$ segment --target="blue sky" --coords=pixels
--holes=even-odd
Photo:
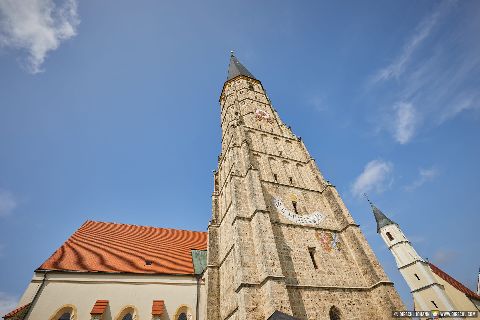
[[[259,1],[146,1],[0,0],[0,243],[0,311],[8,311],[23,292],[34,270],[87,219],[205,231],[211,215],[212,174],[220,148],[220,137],[218,97],[225,80],[230,49],[235,51],[240,61],[263,83],[280,115],[305,142],[326,178],[334,183],[407,306],[411,307],[411,295],[391,256],[375,230],[375,224],[367,202],[360,196],[365,191],[388,216],[398,222],[419,253],[473,289],[479,265],[480,151],[480,1],[336,1],[329,2]]]

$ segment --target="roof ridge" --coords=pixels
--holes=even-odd
[[[89,222],[96,223],[107,224],[122,225],[135,227],[150,228],[161,229],[168,230],[183,231],[201,233],[208,233],[208,231],[202,231],[183,229],[173,228],[144,225],[133,224],[117,222],[100,221],[94,220],[86,220],[80,227],[79,229]]]

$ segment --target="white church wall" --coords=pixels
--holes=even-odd
[[[164,300],[166,310],[160,320],[174,320],[179,308],[188,309],[189,315],[188,319],[196,320],[197,286],[197,279],[193,276],[130,274],[122,274],[53,272],[47,274],[47,278],[28,319],[49,319],[61,308],[66,305],[76,306],[76,320],[91,319],[90,312],[97,300],[109,300],[109,304],[102,320],[116,320],[125,307],[133,307],[136,311],[136,320],[152,319],[152,306],[153,300]],[[43,273],[36,273],[33,278],[20,303],[28,303],[28,297],[32,298],[43,278]],[[200,280],[199,289],[199,320],[204,320],[205,300],[205,291],[204,284]]]

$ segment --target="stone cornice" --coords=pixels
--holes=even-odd
[[[431,283],[425,286],[423,286],[411,291],[411,293],[414,293],[419,292],[434,286],[438,286],[444,289],[444,286],[436,282],[432,283]]]
[[[422,260],[416,259],[414,261],[399,267],[398,266],[398,270],[401,270],[408,267],[413,265],[417,263],[421,263],[426,265],[426,262]]]
[[[399,241],[389,246],[388,248],[391,249],[396,246],[400,244],[405,243],[410,244],[410,241],[406,240],[402,240],[400,241]]]
[[[266,282],[271,281],[282,281],[286,280],[284,276],[268,275],[260,282],[256,282],[252,283],[244,282],[240,283],[240,284],[235,291],[237,294],[242,288],[247,287],[254,287],[258,286],[262,287]]]

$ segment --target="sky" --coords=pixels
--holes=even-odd
[[[218,99],[226,77],[230,50],[263,84],[283,121],[303,140],[325,177],[335,185],[407,307],[412,308],[412,298],[391,254],[379,236],[369,205],[362,196],[366,191],[374,203],[400,226],[421,256],[428,259],[473,290],[476,284],[479,260],[480,156],[480,1],[302,1],[186,1],[0,0],[0,314],[13,309],[36,269],[86,220],[104,221],[205,231],[211,216],[212,175],[220,149],[220,119]]]

